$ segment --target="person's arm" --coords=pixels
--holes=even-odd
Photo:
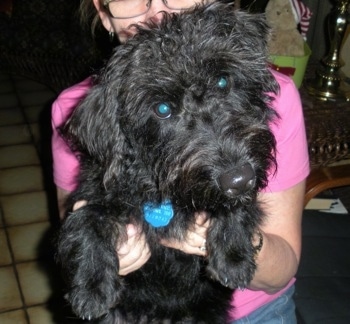
[[[59,215],[60,220],[63,221],[65,217],[66,210],[65,209],[65,204],[68,197],[71,192],[70,192],[59,187],[56,187],[57,197],[57,203],[58,207]]]
[[[76,187],[76,179],[79,172],[79,163],[75,154],[72,152],[67,143],[63,138],[59,130],[66,122],[71,114],[92,87],[92,78],[90,77],[75,85],[63,91],[52,104],[51,115],[52,136],[51,141],[51,146],[53,161],[53,179],[56,186],[58,208],[60,220],[62,221],[65,215],[65,203],[68,196]]]
[[[280,118],[270,125],[277,142],[276,151],[277,171],[269,176],[268,186],[258,195],[266,215],[265,221],[261,228],[264,241],[262,249],[258,255],[257,260],[258,269],[250,285],[251,289],[263,290],[268,293],[272,293],[284,287],[296,273],[299,264],[301,245],[301,221],[303,209],[305,190],[305,179],[309,172],[308,149],[302,108],[299,93],[291,79],[279,74],[275,73],[276,78],[280,85],[280,94],[275,97],[274,106]]]
[[[260,229],[263,236],[263,246],[257,257],[257,270],[253,279],[250,284],[249,288],[255,290],[263,290],[268,293],[273,293],[285,287],[295,275],[299,264],[301,249],[301,223],[305,190],[305,180],[298,184],[284,191],[273,193],[261,193],[259,198],[263,203],[263,207],[266,214],[265,222]]]

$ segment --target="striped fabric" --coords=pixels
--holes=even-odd
[[[296,20],[300,27],[300,31],[305,40],[306,40],[306,36],[309,26],[309,22],[313,13],[310,10],[302,1],[298,0],[290,0],[292,5],[293,12]]]

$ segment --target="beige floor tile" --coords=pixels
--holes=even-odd
[[[0,109],[5,108],[14,107],[18,106],[19,103],[17,97],[13,92],[8,92],[10,93],[1,94]]]
[[[39,191],[37,192],[26,193],[4,196],[0,197],[0,202],[6,224],[6,225],[10,226],[30,223],[37,222],[47,221],[49,217],[48,205],[46,193],[43,191]]]
[[[11,194],[28,192],[37,191],[42,191],[44,186],[43,185],[43,178],[42,171],[40,166],[27,166],[25,167],[21,167],[5,169],[0,170],[0,195],[4,195]]]
[[[21,104],[26,107],[26,106],[41,105],[45,105],[51,101],[54,96],[52,91],[44,89],[45,90],[37,91],[25,92],[21,92],[18,94]]]
[[[27,306],[31,306],[46,303],[52,295],[52,288],[51,288],[49,276],[37,262],[27,262],[16,265],[19,277],[19,280],[24,297],[24,301]]]
[[[0,205],[0,228],[3,228],[4,226],[3,219],[3,215],[2,217],[3,213],[1,207],[1,203]]]
[[[8,168],[20,166],[31,165],[37,165],[41,163],[38,157],[37,152],[34,145],[28,144],[21,144],[19,145],[4,146],[0,147],[0,168]]]
[[[12,261],[8,245],[6,234],[4,230],[5,229],[0,229],[0,250],[1,248],[0,257],[0,266],[8,265],[12,263]]]
[[[1,72],[0,75],[0,81],[3,82],[3,81],[10,82],[11,80],[10,74],[3,72]]]
[[[0,109],[0,126],[7,126],[19,124],[24,124],[25,122],[24,117],[20,109],[20,108],[11,107],[9,108],[4,108]]]
[[[39,125],[38,123],[32,123],[28,126],[30,126],[30,130],[33,136],[35,143],[38,143],[40,140],[40,135],[41,137]]]
[[[0,295],[0,311],[15,309],[22,307],[22,302],[20,296],[19,290],[14,271],[12,267],[0,267],[0,280],[1,284]]]
[[[45,90],[46,92],[47,86],[41,83],[39,83],[33,80],[30,80],[26,78],[16,78],[14,81],[17,91],[22,92],[20,93],[27,92],[40,91]]]
[[[0,323],[3,324],[26,324],[27,322],[25,314],[26,313],[22,310],[18,310],[16,311],[12,311],[0,314]]]
[[[10,93],[8,92],[12,92],[12,94],[15,90],[14,86],[9,78],[5,79],[4,78],[0,78],[0,95]]]
[[[35,307],[31,307],[27,310],[29,315],[30,321],[30,323],[41,324],[52,324],[57,323],[54,319],[53,314],[44,306],[37,306]]]
[[[43,222],[41,223],[37,223],[25,225],[16,226],[8,228],[9,238],[11,246],[14,256],[16,262],[29,261],[36,260],[47,251],[44,250],[50,248],[49,243],[45,242],[45,234],[47,234],[50,228],[50,222]]]
[[[33,106],[25,107],[24,112],[25,116],[29,123],[35,123],[39,121],[41,115],[44,108],[42,105],[37,105]],[[50,123],[50,119],[46,122]]]
[[[32,140],[32,136],[29,129],[27,125],[23,124],[19,125],[9,126],[1,126],[0,129],[0,146],[11,145],[17,144],[30,143]]]

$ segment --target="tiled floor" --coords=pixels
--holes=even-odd
[[[47,176],[50,172],[50,155],[48,151],[50,122],[49,116],[51,103],[56,94],[43,85],[26,79],[0,74],[0,229],[0,324],[17,323],[47,324],[60,322],[55,319],[51,310],[52,304],[56,303],[53,296],[54,287],[60,284],[59,280],[60,276],[55,274],[51,244],[53,237],[52,206],[50,197],[51,187],[46,183],[51,183]],[[38,121],[46,118],[44,123]],[[45,124],[46,128],[40,125]]]

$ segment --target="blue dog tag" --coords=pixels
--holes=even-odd
[[[143,207],[143,209],[146,221],[154,227],[160,227],[168,225],[174,214],[174,213],[171,202],[169,200],[165,200],[164,202],[157,206],[153,204],[149,203],[146,203]]]

